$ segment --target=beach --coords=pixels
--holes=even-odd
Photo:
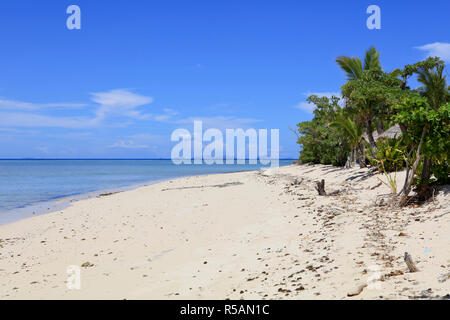
[[[397,299],[442,298],[450,293],[450,188],[445,186],[426,204],[394,209],[379,202],[391,190],[378,179],[386,180],[385,176],[360,168],[346,169],[322,165],[293,165],[256,171],[196,176],[174,179],[135,189],[78,201],[61,210],[0,226],[0,299],[344,299]],[[81,271],[80,289],[69,289],[66,284],[69,266],[79,266]],[[328,196],[319,196],[315,188],[315,180],[324,179]],[[404,261],[405,251],[411,256],[419,271],[410,273]],[[399,189],[404,180],[404,172],[396,174]]]

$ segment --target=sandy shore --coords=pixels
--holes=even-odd
[[[292,166],[264,171],[213,175],[178,179],[111,195],[79,201],[64,210],[0,226],[0,299],[9,299],[241,299],[406,299],[419,296],[440,297],[450,294],[450,188],[443,188],[433,201],[421,207],[411,207],[400,210],[375,205],[376,196],[389,193],[388,187],[379,184],[378,175],[370,175],[368,170],[353,169],[348,170],[327,166]],[[81,290],[69,290],[66,285],[67,269],[70,265],[81,266]],[[337,196],[317,196],[313,180],[326,179],[326,191],[341,190]],[[409,273],[403,258],[405,252],[410,253],[420,272]],[[404,176],[399,173],[399,186]]]

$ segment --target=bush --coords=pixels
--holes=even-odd
[[[308,97],[308,101],[316,105],[314,112],[314,117],[311,121],[307,121],[297,124],[299,138],[297,142],[301,147],[299,160],[303,163],[331,164],[337,166],[344,166],[346,162],[347,156],[351,150],[348,139],[343,129],[330,127],[329,124],[336,120],[336,116],[342,110],[338,104],[339,98],[333,97],[330,99],[326,97],[320,97],[313,95]]]
[[[398,171],[404,168],[406,164],[405,159],[407,154],[406,147],[402,142],[402,138],[386,139],[388,138],[380,138],[377,142],[377,148],[376,152],[377,160],[367,155],[372,165],[377,167],[381,173],[385,171],[390,172]],[[380,165],[382,161],[384,170]]]

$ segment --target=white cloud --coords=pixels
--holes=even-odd
[[[114,149],[149,149],[153,151],[158,150],[161,146],[163,150],[164,149],[170,149],[171,145],[170,136],[158,135],[150,133],[137,133],[129,136],[118,139],[119,140],[108,147]]]
[[[145,141],[146,143],[159,141],[163,141],[169,139],[165,136],[152,134],[153,133],[138,133],[130,136],[129,137],[135,141]]]
[[[36,150],[41,152],[42,153],[46,153],[47,155],[48,151],[49,151],[47,146],[39,146],[34,148],[36,149]]]
[[[313,112],[315,109],[316,108],[314,104],[306,102],[301,102],[295,106],[295,108],[306,112],[309,113],[313,113]]]
[[[250,118],[240,118],[233,116],[193,117],[178,118],[179,112],[169,108],[164,108],[160,114],[147,113],[145,107],[153,102],[153,98],[135,93],[125,89],[116,89],[108,91],[91,93],[91,103],[89,108],[84,108],[85,104],[63,103],[57,103],[38,104],[20,101],[0,99],[0,127],[11,128],[22,128],[27,127],[34,128],[56,128],[87,129],[101,126],[116,127],[125,127],[131,125],[137,120],[150,120],[167,123],[173,125],[192,124],[194,120],[203,121],[204,128],[232,129],[237,128],[248,128],[261,120]],[[129,137],[130,139],[120,140],[111,146],[119,148],[141,148],[148,147],[149,142]],[[76,111],[76,115],[59,115],[45,108],[51,108],[57,106],[62,107],[83,108]]]
[[[153,98],[137,94],[124,89],[117,89],[106,92],[102,92],[92,93],[92,100],[100,105],[96,112],[97,120],[102,120],[107,116],[124,116],[137,119],[149,119],[152,115],[142,113],[142,111],[136,108],[149,104],[153,102]]]
[[[59,117],[36,114],[21,112],[14,113],[12,112],[0,112],[0,126],[7,127],[48,127],[71,128],[84,128],[91,127],[96,124],[94,120],[90,118],[84,117]]]
[[[436,42],[435,43],[427,44],[422,46],[416,47],[414,48],[427,52],[427,56],[431,56],[433,57],[437,56],[446,61],[450,61],[450,43],[446,43]]]
[[[0,128],[0,132],[6,133],[19,134],[29,134],[34,135],[39,133],[39,131],[33,130],[26,130],[11,128]]]
[[[160,122],[168,120],[170,117],[170,115],[158,115],[153,118],[157,121],[161,121]]]
[[[186,124],[191,123],[192,125],[194,121],[202,121],[203,125],[203,129],[208,128],[216,128],[220,130],[229,129],[243,128],[244,129],[249,127],[250,125],[261,121],[261,120],[249,118],[240,118],[229,116],[217,116],[215,117],[191,117],[183,119],[176,121],[177,124]]]
[[[176,111],[172,109],[168,108],[164,108],[163,111],[167,114],[173,116],[180,114]]]
[[[295,106],[295,108],[312,114],[316,107],[313,103],[310,103],[306,101],[304,101],[299,103]],[[341,98],[341,93],[337,92],[306,92],[305,94],[304,92],[305,100],[307,99],[306,98],[312,95],[316,95],[320,97],[324,96],[330,98],[333,96],[335,96],[339,98]]]
[[[133,140],[119,140],[109,147],[112,148],[116,148],[135,149],[143,149],[150,148],[149,146],[140,144],[136,144]]]
[[[13,100],[4,99],[0,98],[0,109],[10,110],[14,110],[29,111],[38,110],[48,108],[79,108],[86,107],[88,104],[76,103],[32,103]]]
[[[65,132],[63,133],[57,133],[45,134],[46,138],[47,137],[62,139],[77,139],[75,140],[84,139],[91,139],[92,137],[92,133],[90,132]]]
[[[118,89],[109,91],[92,93],[92,101],[98,104],[95,108],[94,112],[94,116],[56,116],[42,113],[44,108],[81,108],[87,106],[87,104],[64,103],[56,103],[38,104],[26,102],[0,99],[0,125],[6,127],[49,127],[72,128],[84,128],[93,127],[101,125],[118,126],[126,126],[131,124],[133,120],[144,120],[152,118],[151,114],[144,113],[139,108],[152,102],[153,98],[137,94],[125,89]],[[8,110],[13,110],[19,112],[12,112]]]
[[[152,116],[153,120],[161,122],[165,122],[169,120],[180,113],[172,109],[168,108],[163,108],[164,114]]]

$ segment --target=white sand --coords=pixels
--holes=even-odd
[[[430,296],[442,296],[450,293],[450,279],[439,283],[438,277],[450,273],[450,229],[449,188],[444,188],[433,201],[421,207],[393,210],[373,205],[377,195],[390,193],[385,184],[369,190],[378,184],[380,175],[367,176],[368,170],[353,169],[349,170],[317,165],[313,166],[292,166],[260,172],[250,172],[183,178],[104,197],[79,201],[64,210],[0,226],[0,299],[7,299],[226,299],[379,299],[408,299],[431,287]],[[81,268],[81,290],[69,290],[66,286],[68,265],[81,265],[86,262],[94,266]],[[318,196],[312,181],[324,177],[328,192],[338,189],[344,190],[337,196]],[[405,250],[412,255],[420,272],[409,273],[403,259]],[[364,287],[361,293],[352,297],[346,296],[360,286]],[[303,180],[299,185],[289,186],[294,178]],[[404,179],[400,173],[399,186]]]

